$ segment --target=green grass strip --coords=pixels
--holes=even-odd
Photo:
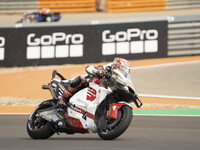
[[[180,116],[178,115],[183,116],[200,116],[200,109],[198,108],[185,108],[183,109],[153,109],[137,110],[133,110],[133,114],[136,115],[175,115]]]

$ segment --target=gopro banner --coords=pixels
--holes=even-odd
[[[103,30],[101,32],[101,44],[102,58],[100,59],[107,60],[112,60],[113,56],[118,57],[123,57],[127,59],[135,59],[156,58],[167,57],[167,21],[160,21],[158,22],[154,22],[132,23],[114,24],[112,25],[102,26]]]
[[[127,23],[111,24],[88,25],[70,26],[33,27],[11,28],[0,29],[0,65],[5,67],[9,66],[23,66],[42,65],[71,64],[92,63],[104,61],[112,61],[116,57],[122,57],[131,60],[138,59],[167,57],[167,21],[158,21],[154,22]]]

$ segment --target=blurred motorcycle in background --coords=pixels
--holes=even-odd
[[[44,9],[41,11],[34,11],[27,13],[24,14],[23,18],[19,21],[16,23],[25,23],[27,24],[32,23],[47,22],[55,22],[59,21],[61,17],[60,14],[61,13],[50,13],[50,9]]]

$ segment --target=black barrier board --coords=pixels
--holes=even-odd
[[[7,28],[1,29],[0,27],[0,65],[5,67],[16,66],[24,66],[47,65],[72,64],[91,63],[106,61],[112,61],[116,57],[122,57],[130,60],[152,58],[156,58],[167,57],[167,21],[154,21],[150,22],[128,23],[110,24],[66,26],[38,27]]]

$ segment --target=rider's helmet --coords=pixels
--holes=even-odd
[[[46,8],[43,8],[41,12],[41,14],[42,14],[46,15],[50,13],[50,9]]]
[[[115,58],[112,64],[112,70],[115,69],[117,69],[125,75],[129,73],[130,73],[130,64],[126,59],[122,58]]]

